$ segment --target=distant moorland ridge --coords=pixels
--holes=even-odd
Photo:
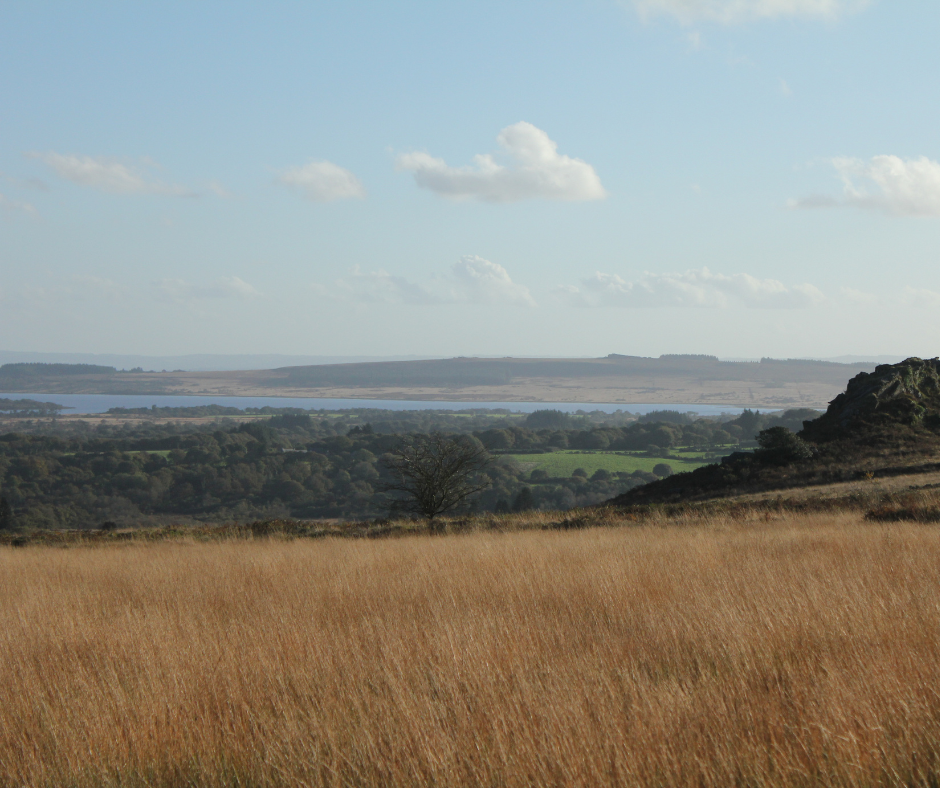
[[[681,377],[693,374],[706,376],[710,379],[767,383],[783,379],[792,382],[813,382],[822,379],[844,380],[846,369],[871,369],[873,365],[863,364],[848,365],[822,361],[762,359],[758,362],[725,362],[713,356],[695,355],[666,355],[654,358],[610,354],[606,357],[595,359],[459,358],[436,360],[381,362],[290,367],[272,371],[286,376],[282,385],[335,386],[424,386],[507,385],[519,379],[536,378],[625,378],[646,374]]]
[[[726,361],[706,355],[666,355],[655,358],[611,354],[602,358],[462,358],[306,365],[262,370],[215,372],[125,372],[102,366],[57,364],[7,364],[0,366],[0,393],[123,394],[344,397],[370,399],[649,403],[706,403],[768,407],[823,407],[842,390],[845,380],[860,371],[871,371],[875,364],[860,363],[846,364],[816,360],[763,358],[758,362]]]

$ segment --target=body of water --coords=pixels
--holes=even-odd
[[[441,410],[456,411],[478,409],[506,409],[524,414],[541,409],[554,409],[570,413],[580,411],[600,411],[608,413],[623,411],[642,414],[657,410],[673,410],[683,412],[694,412],[702,416],[716,416],[726,413],[739,413],[743,407],[720,405],[684,404],[566,403],[528,402],[467,402],[312,398],[288,397],[189,396],[156,395],[68,394],[0,393],[0,398],[28,399],[59,404],[70,408],[69,413],[95,414],[106,413],[110,408],[186,407],[201,406],[214,404],[233,408],[292,407],[313,410],[335,410],[357,408],[372,408],[397,411],[420,410]]]

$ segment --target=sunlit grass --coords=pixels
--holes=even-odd
[[[615,472],[624,472],[631,473],[637,470],[651,472],[655,466],[661,463],[669,463],[675,472],[693,470],[708,463],[701,459],[703,452],[693,453],[677,452],[673,458],[652,458],[636,453],[601,451],[560,450],[555,452],[540,454],[514,454],[506,455],[530,470],[538,468],[545,471],[552,477],[568,477],[576,468],[582,468],[590,474],[599,469]]]
[[[102,547],[0,549],[0,785],[383,785],[658,785],[697,786],[916,785],[940,774],[940,533],[930,526],[865,524],[859,514],[779,516],[766,512],[746,521],[691,515],[677,525],[373,540],[181,542]]]

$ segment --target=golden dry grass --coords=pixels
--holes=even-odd
[[[940,530],[931,526],[865,524],[857,514],[817,515],[744,523],[718,519],[672,527],[494,534],[370,541],[237,541],[208,544],[164,543],[106,547],[0,549],[0,786],[134,785],[527,786],[671,785],[692,786],[926,785],[940,773]]]

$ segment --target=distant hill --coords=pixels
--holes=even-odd
[[[84,375],[114,375],[117,371],[114,367],[88,364],[42,363],[9,363],[0,366],[0,378],[10,378],[29,377],[33,378]]]
[[[263,370],[288,366],[324,364],[359,363],[375,361],[414,360],[430,357],[422,355],[382,356],[370,355],[344,355],[338,356],[316,355],[257,354],[213,354],[151,355],[60,353],[14,351],[0,351],[0,364],[25,363],[68,364],[84,364],[112,366],[119,370],[127,370],[138,368],[148,371],[208,371]]]
[[[648,375],[671,377],[706,376],[711,380],[744,381],[760,384],[778,381],[795,382],[844,381],[847,369],[870,369],[872,365],[863,363],[847,365],[815,360],[780,360],[765,358],[757,362],[724,362],[713,356],[687,355],[668,355],[652,358],[611,354],[604,358],[591,359],[457,358],[453,359],[304,366],[273,370],[281,376],[271,385],[316,387],[333,386],[424,386],[439,387],[505,385],[519,379],[542,378],[625,378]]]
[[[816,360],[767,358],[749,362],[722,361],[711,355],[669,355],[656,358],[611,354],[602,358],[462,358],[295,365],[261,370],[147,372],[140,368],[119,371],[103,365],[12,363],[0,367],[0,393],[41,394],[129,394],[308,397],[478,402],[511,401],[647,404],[694,404],[781,409],[823,407],[840,392],[847,377],[875,366],[863,363],[848,365]]]

